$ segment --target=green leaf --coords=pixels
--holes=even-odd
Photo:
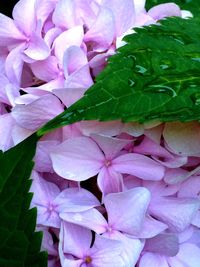
[[[0,174],[0,267],[30,267],[34,266],[43,267],[47,266],[47,254],[40,251],[42,237],[41,233],[34,232],[35,230],[37,213],[36,209],[29,209],[30,203],[32,198],[32,194],[28,193],[31,185],[31,180],[29,179],[33,166],[32,160],[35,154],[36,144],[38,139],[35,134],[21,143],[4,153],[0,152],[0,167],[1,165]]]
[[[147,27],[136,29],[137,34],[129,35],[125,37],[126,45],[118,50],[118,53],[110,58],[108,66],[105,69],[98,77],[96,83],[85,93],[84,97],[74,104],[67,110],[45,125],[38,133],[39,136],[53,129],[82,120],[98,120],[103,121],[116,120],[120,119],[125,122],[132,121],[136,121],[141,123],[149,121],[191,121],[200,119],[200,29],[200,20],[194,19],[184,20],[180,18],[172,18],[161,21],[161,25],[154,25]]]

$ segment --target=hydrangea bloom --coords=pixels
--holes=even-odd
[[[186,124],[176,123],[141,125],[134,123],[122,123],[118,121],[104,123],[94,121],[90,122],[82,122],[56,130],[42,137],[38,143],[35,159],[35,167],[32,174],[33,182],[31,189],[34,195],[31,205],[38,208],[37,229],[44,232],[42,248],[48,251],[49,258],[48,267],[116,267],[154,267],[198,267],[200,260],[199,228],[200,224],[200,152],[200,128],[198,123],[194,122]],[[96,76],[106,66],[107,58],[115,53],[116,48],[125,44],[122,40],[123,36],[133,31],[134,27],[156,23],[159,19],[170,16],[192,16],[189,12],[180,10],[178,6],[172,3],[156,6],[148,11],[145,10],[145,0],[29,0],[19,0],[13,11],[13,19],[0,14],[0,147],[4,152],[30,135],[45,123],[78,100],[93,83]]]

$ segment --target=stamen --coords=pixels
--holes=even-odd
[[[92,262],[92,258],[90,256],[86,256],[85,260],[85,264],[86,262],[87,264]]]

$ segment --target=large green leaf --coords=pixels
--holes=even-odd
[[[33,167],[32,159],[33,159],[38,138],[37,138],[35,134],[15,147],[4,153],[0,152],[0,232],[0,267],[43,267],[47,266],[47,254],[40,251],[41,242],[42,238],[42,234],[38,232],[34,232],[36,224],[36,217],[37,213],[36,209],[29,209],[31,198],[32,200],[32,194],[28,193],[30,188],[31,182],[29,178]]]
[[[147,27],[136,29],[137,34],[129,35],[125,37],[126,45],[118,50],[118,53],[110,58],[108,66],[105,69],[99,76],[95,84],[85,93],[84,97],[77,102],[64,112],[48,123],[38,132],[39,136],[53,129],[82,120],[94,120],[107,121],[120,119],[125,122],[130,121],[137,121],[141,123],[154,120],[166,122],[167,121],[191,121],[200,119],[200,21],[197,19],[184,20],[179,18],[170,18],[161,22],[161,25],[154,25]]]

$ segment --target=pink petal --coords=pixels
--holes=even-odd
[[[155,219],[148,215],[148,216],[145,217],[144,223],[141,232],[136,236],[139,238],[151,238],[158,235],[159,234],[168,228],[169,227],[165,224]]]
[[[87,43],[91,43],[96,51],[103,51],[109,48],[109,47],[112,43],[114,39],[115,31],[114,18],[112,13],[110,9],[105,7],[102,7],[99,12],[97,19],[93,26],[87,31],[84,37],[84,41]]]
[[[12,128],[12,135],[13,141],[15,146],[16,145],[21,142],[25,139],[29,137],[29,136],[33,134],[33,131],[25,129],[15,124]]]
[[[111,169],[109,169],[105,167],[103,167],[99,173],[97,180],[98,186],[102,193],[103,197],[109,193],[112,193],[121,192],[123,187],[123,179],[121,174],[117,173]]]
[[[142,0],[138,1],[134,1],[134,5],[135,11],[136,14],[140,14],[140,13],[145,11],[145,4],[146,0]]]
[[[74,88],[68,88],[54,89],[53,91],[54,95],[56,95],[62,102],[66,107],[68,107],[70,106],[82,97],[85,91],[85,89],[78,87],[80,88],[76,88],[72,87]]]
[[[103,152],[104,152],[106,159],[110,160],[114,158],[117,154],[118,155],[121,150],[128,144],[132,142],[132,140],[128,140],[115,138],[106,136],[102,134],[103,135],[93,134],[91,136],[93,140],[97,143]]]
[[[35,172],[31,175],[34,179],[31,188],[31,192],[33,192],[34,193],[32,201],[31,206],[32,207],[36,206],[38,211],[37,222],[39,224],[46,226],[50,226],[54,227],[59,228],[60,224],[60,220],[57,212],[53,202],[55,198],[60,192],[59,188],[54,184],[46,181]]]
[[[143,133],[144,135],[144,126],[142,124],[136,123],[125,123],[122,131],[123,132],[130,134],[131,136],[138,137],[142,135]]]
[[[56,4],[56,1],[52,0],[48,1],[50,0],[45,0],[41,1],[36,1],[36,11],[37,21],[38,19],[41,23],[42,26],[46,20],[47,20],[49,16],[55,8]]]
[[[39,141],[37,144],[37,148],[34,160],[35,164],[34,169],[39,172],[53,172],[52,163],[50,157],[50,153],[59,143],[59,141]]]
[[[74,46],[71,46],[67,49],[66,50],[64,54],[64,57],[62,57],[63,63],[63,67],[66,80],[68,76],[77,71],[86,65],[88,65],[87,57],[86,55],[80,47],[76,46],[72,45]],[[83,87],[82,85],[81,87]]]
[[[195,176],[191,177],[186,181],[182,183],[180,189],[178,193],[178,197],[182,197],[195,198],[199,198],[200,200],[200,176]]]
[[[121,257],[122,246],[121,242],[114,240],[109,239],[98,235],[96,235],[95,240],[94,246],[91,248],[90,253],[94,267],[103,267],[101,266],[110,267],[120,267],[124,266],[122,256]]]
[[[158,254],[149,253],[145,253],[142,257],[139,263],[139,267],[169,267],[169,266],[164,256],[162,256]]]
[[[177,261],[181,263],[180,267],[182,266],[193,267],[199,267],[200,257],[200,248],[192,244],[188,243],[185,243],[180,246],[180,250],[176,257]],[[170,257],[169,261],[170,265],[172,263],[173,265],[173,258],[171,259]],[[177,266],[176,264],[175,266]]]
[[[82,181],[94,176],[99,172],[103,162],[104,158],[102,153],[94,141],[89,138],[85,137],[78,137],[67,140],[57,147],[54,152],[51,153],[51,157],[54,169],[57,174],[64,178],[77,181]]]
[[[11,132],[14,125],[14,121],[11,115],[12,114],[7,114],[3,115],[0,115],[0,150],[5,151],[12,147],[13,145],[12,135]]]
[[[58,27],[62,28],[61,29],[65,28],[63,29],[71,28],[77,25],[77,21],[75,13],[76,11],[75,5],[75,1],[73,0],[60,0],[57,4],[54,12],[52,18],[53,23]]]
[[[113,229],[121,231],[126,233],[135,235],[141,231],[144,222],[145,216],[150,200],[150,194],[148,190],[142,187],[138,187],[125,192],[119,193],[114,193],[106,195],[104,199],[104,203],[108,214],[108,218],[109,224]],[[124,207],[132,207],[128,211],[124,212]]]
[[[110,9],[111,9],[114,15],[115,21],[116,32],[116,36],[120,36],[128,30],[134,25],[134,18],[135,14],[134,9],[134,4],[132,0],[104,0],[103,2],[103,6],[105,6]]]
[[[146,240],[145,246],[145,250],[151,252],[161,254],[169,257],[173,257],[174,256],[178,253],[179,249],[179,240],[177,236],[175,234],[163,233],[164,234],[160,234],[150,239]]]
[[[24,49],[25,56],[26,54],[30,59],[37,60],[43,60],[47,58],[50,54],[50,50],[49,48],[43,39],[39,36],[35,34],[34,33],[31,37],[28,47],[25,51]]]
[[[23,42],[25,40],[25,36],[20,31],[15,24],[13,20],[6,16],[2,14],[0,14],[0,46],[7,46],[15,44],[19,44]]]
[[[41,80],[47,82],[48,82],[57,78],[59,74],[58,63],[58,62],[56,58],[57,57],[51,56],[47,58],[48,59],[38,61],[31,64],[31,69],[36,77]]]
[[[64,212],[59,214],[60,218],[65,221],[82,226],[91,230],[97,233],[97,234],[101,234],[105,232],[106,232],[107,224],[107,222],[103,216],[99,211],[94,208],[92,208],[92,209],[81,212]]]
[[[13,12],[12,14],[16,24],[21,30],[23,32],[29,37],[36,28],[36,9],[35,11],[36,0],[21,0],[17,2],[17,3],[14,7]],[[23,16],[22,14],[23,11]]]
[[[24,64],[22,57],[22,53],[24,48],[24,44],[22,44],[11,50],[11,51],[6,59],[5,66],[5,68],[6,74],[10,82],[19,87],[21,82],[22,71]]]
[[[55,247],[54,246],[53,238],[49,231],[47,227],[42,227],[40,226],[36,228],[38,230],[36,231],[41,231],[43,232],[42,247],[41,246],[43,252],[44,251],[48,251],[48,254],[53,256],[57,256],[58,254],[58,253]]]
[[[72,254],[74,256],[78,258],[83,258],[84,254],[87,252],[90,247],[92,239],[92,232],[80,226],[65,222],[61,222],[61,227],[59,239],[60,239],[59,253],[59,255],[62,249],[62,253],[68,254]]]
[[[102,122],[96,121],[83,121],[81,122],[80,123],[80,128],[83,134],[83,135],[90,136],[92,135],[90,134],[97,134],[109,136],[115,136],[121,133],[122,123],[119,121]]]
[[[180,123],[182,122],[175,122],[173,123],[167,123],[164,130],[164,138],[167,144],[172,151],[176,154],[184,156],[194,156],[199,155],[200,147],[200,126],[198,122]]]
[[[165,172],[164,180],[166,184],[171,185],[176,184],[180,182],[182,182],[190,176],[190,173],[187,171],[183,169],[179,168],[175,169],[167,169],[166,174]]]
[[[79,89],[83,88],[84,89],[84,93],[90,86],[94,85],[92,84],[94,83],[90,73],[89,65],[87,64],[71,74],[70,76],[66,77],[65,84],[65,88],[72,89],[72,88],[77,89],[75,88]],[[80,99],[83,95],[83,93],[81,96],[80,94],[76,100],[76,101]]]
[[[165,4],[161,4],[152,8],[148,11],[148,15],[154,19],[157,20],[159,20],[166,17],[176,16],[181,17],[181,11],[177,4],[171,3],[167,3]]]
[[[25,105],[16,105],[12,112],[12,115],[16,121],[17,124],[23,128],[30,130],[35,130],[37,129],[54,117],[62,112],[63,112],[63,108],[59,100],[54,96],[49,94],[50,95],[45,95],[29,104]]]
[[[134,152],[137,153],[148,155],[162,157],[170,159],[173,159],[173,155],[170,153],[164,148],[149,138],[147,137],[145,137],[141,144],[137,146],[134,147]]]
[[[127,236],[117,231],[115,231],[110,238],[114,239],[122,242],[122,251],[121,255],[124,263],[122,266],[135,266],[138,260],[142,250],[144,246],[144,242],[139,240],[139,239],[128,238]],[[102,235],[106,237],[107,235],[107,233],[106,233]],[[109,235],[108,236],[109,238]]]
[[[153,180],[157,181],[162,179],[164,175],[165,169],[165,168],[151,159],[145,156],[138,154],[134,153],[130,153],[128,154],[122,155],[112,161],[112,166],[114,170],[118,172],[127,174],[131,174],[145,180]]]
[[[149,210],[150,214],[168,225],[171,230],[180,232],[186,229],[191,223],[199,208],[200,204],[198,200],[186,198],[163,198],[156,202],[151,203]]]
[[[55,198],[54,203],[58,206],[58,210],[60,213],[73,212],[80,212],[85,211],[97,206],[100,206],[100,203],[94,195],[88,191],[84,189],[80,188],[68,188],[64,190]]]
[[[62,66],[63,62],[66,59],[63,59],[65,51],[71,46],[73,46],[80,47],[83,41],[84,34],[83,27],[79,25],[79,26],[74,27],[60,34],[55,40],[53,45],[55,53],[55,57],[56,56],[58,60],[60,65]],[[78,55],[76,57],[78,60]],[[75,64],[75,59],[74,62]]]

